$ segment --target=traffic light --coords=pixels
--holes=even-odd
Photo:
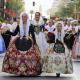
[[[33,6],[35,6],[35,2],[33,0]]]

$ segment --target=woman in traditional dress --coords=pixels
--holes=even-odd
[[[65,34],[61,23],[59,21],[56,25],[56,29],[54,33],[55,35],[55,44],[54,44],[50,46],[49,47],[47,51],[47,53],[44,58],[44,59],[43,63],[44,61],[43,66],[43,72],[52,73],[56,73],[57,77],[61,76],[60,75],[60,73],[67,74],[72,74],[73,72],[73,67],[71,58],[71,54],[70,54],[69,50],[64,43],[64,38]]]
[[[33,37],[34,37],[33,34],[34,34],[33,30],[30,30],[31,28],[29,19],[27,14],[26,13],[22,13],[20,16],[20,24],[17,26],[15,31],[13,32],[15,33],[12,33],[8,30],[9,35],[14,35],[14,36],[18,34],[18,35],[15,39],[11,40],[10,44],[9,45],[8,49],[3,61],[2,71],[5,72],[12,74],[27,76],[36,76],[41,74],[41,61],[40,52],[38,46],[37,46]]]
[[[72,26],[73,24],[73,29],[74,33],[73,31],[75,38],[74,44],[72,50],[72,54],[74,55],[73,58],[77,59],[77,57],[80,57],[80,29],[78,25],[77,26],[76,21],[73,21]]]
[[[69,22],[68,20],[66,25],[64,25],[64,31],[66,32],[71,30],[72,28],[70,20]]]
[[[44,56],[47,48],[47,44],[44,31],[44,22],[42,18],[40,13],[38,12],[36,12],[35,15],[35,17],[32,23],[32,27],[34,28],[34,35],[35,33],[36,42],[39,47],[41,54],[42,58]]]

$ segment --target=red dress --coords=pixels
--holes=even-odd
[[[41,70],[42,66],[42,62],[41,64],[42,60],[41,62],[40,52],[37,46],[33,44],[33,42],[31,38],[29,38],[27,44],[26,43],[27,39],[25,38],[23,38],[22,42],[18,36],[17,38],[16,38],[10,42],[9,47],[6,54],[4,58],[3,64],[2,71],[7,73],[20,75],[29,76],[33,76],[40,75],[42,71],[41,72],[42,68]],[[18,41],[17,43],[15,42]],[[25,44],[27,45],[24,45]],[[28,46],[29,45],[31,46]],[[25,49],[22,49],[23,48]]]

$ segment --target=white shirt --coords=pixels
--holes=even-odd
[[[3,23],[1,28],[8,27],[12,33],[12,25],[10,24]]]
[[[51,26],[47,25],[46,24],[45,29],[47,29],[48,32],[52,32],[53,34],[55,27],[54,25],[50,27]]]
[[[13,22],[12,27],[12,31],[14,31],[15,30],[17,26],[17,22]]]

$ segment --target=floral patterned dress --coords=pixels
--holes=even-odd
[[[64,48],[65,48],[65,52],[62,51],[62,52],[58,52],[54,50],[55,46],[54,48],[55,44],[54,43],[52,44],[50,44],[49,49],[48,47],[47,53],[44,58],[43,63],[43,72],[48,73],[57,73],[68,74],[72,74],[73,72],[73,66],[70,52],[68,48],[67,48],[65,44],[63,44]],[[56,49],[59,51],[61,51],[63,49],[57,46]]]
[[[8,48],[7,52],[4,58],[2,69],[2,71],[7,73],[19,75],[29,76],[33,76],[40,75],[42,71],[41,72],[42,68],[42,62],[41,64],[42,60],[41,62],[40,52],[37,46],[33,44],[32,40],[30,37],[28,40],[25,38],[22,39],[22,42],[19,37],[14,38],[16,39],[11,40],[11,41]],[[16,40],[17,42],[18,43],[19,41],[19,44],[16,45]],[[25,42],[28,41],[27,43]]]

